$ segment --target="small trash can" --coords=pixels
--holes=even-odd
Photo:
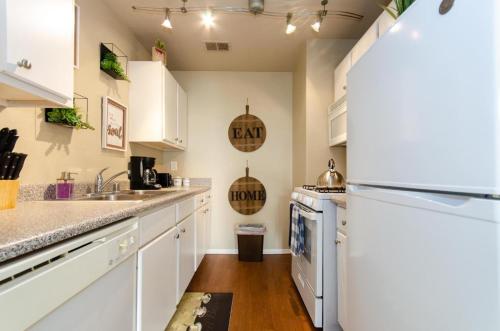
[[[263,261],[263,248],[264,236],[266,229],[263,224],[240,224],[235,227],[235,232],[238,238],[238,255],[239,261],[254,262],[259,262]]]

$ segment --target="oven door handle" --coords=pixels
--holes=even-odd
[[[303,216],[305,218],[312,221],[319,221],[320,219],[321,213],[320,213],[309,211],[302,207],[298,205],[296,205],[299,209],[299,214]]]

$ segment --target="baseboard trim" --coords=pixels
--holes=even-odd
[[[238,250],[236,249],[207,249],[207,254],[221,255],[230,254],[238,254]],[[263,252],[264,255],[279,254],[290,254],[290,250],[288,249],[264,249]]]

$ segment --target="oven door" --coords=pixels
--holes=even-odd
[[[323,229],[322,222],[323,214],[310,209],[302,205],[297,204],[300,215],[304,218],[305,228],[304,253],[298,257],[298,264],[305,277],[305,280],[317,298],[322,296],[322,261],[323,257],[322,246],[322,235]]]

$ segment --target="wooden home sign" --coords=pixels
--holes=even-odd
[[[262,209],[266,201],[266,191],[264,185],[257,179],[249,176],[249,168],[246,166],[246,176],[238,179],[231,185],[228,194],[228,199],[232,208],[239,213],[245,215],[253,215]]]
[[[266,128],[263,122],[256,116],[249,114],[249,106],[247,101],[246,109],[246,113],[235,118],[230,125],[228,131],[228,136],[231,143],[235,148],[243,152],[252,152],[260,148],[264,144],[266,137]]]

